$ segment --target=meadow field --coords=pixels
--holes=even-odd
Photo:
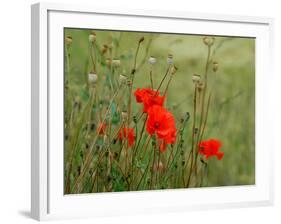
[[[251,38],[153,33],[108,31],[65,28],[64,32],[65,40],[65,73],[65,92],[64,96],[65,138],[65,178],[64,182],[66,194],[77,193],[126,191],[179,188],[247,185],[255,183],[255,39]],[[218,151],[207,154],[202,148],[203,142],[216,139]],[[142,90],[152,91],[153,104],[147,110]],[[165,119],[159,123],[155,122],[163,111]],[[164,131],[170,132],[168,138]],[[163,122],[163,130],[159,129]],[[154,97],[159,97],[154,103]],[[151,122],[155,125],[150,127]]]

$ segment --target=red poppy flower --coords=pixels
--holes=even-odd
[[[159,148],[161,152],[164,152],[167,144],[173,144],[176,140],[176,130],[175,123],[173,115],[164,108],[160,106],[156,105],[154,105],[149,109],[148,114],[148,119],[146,125],[146,129],[150,135],[156,134],[157,136],[160,140],[160,146]]]
[[[151,106],[156,105],[162,106],[164,102],[165,98],[165,96],[161,96],[159,95],[159,91],[155,91],[149,88],[145,88],[141,89],[137,89],[134,94],[138,103],[143,103],[143,112],[146,114]]]
[[[133,144],[134,145],[135,140],[134,129],[132,128],[127,128],[125,127],[121,129],[118,134],[118,138],[121,142],[124,138],[127,138],[128,140],[128,145],[130,148]]]
[[[203,141],[199,143],[199,153],[205,156],[206,158],[207,159],[212,156],[216,156],[218,160],[221,160],[223,158],[224,154],[223,152],[219,152],[219,148],[223,145],[222,144],[219,140],[214,139],[210,139],[210,140]]]
[[[106,128],[106,124],[104,123],[100,123],[98,128],[97,131],[99,135],[104,135],[105,133]]]

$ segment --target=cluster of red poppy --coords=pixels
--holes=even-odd
[[[173,144],[176,140],[176,130],[174,118],[172,114],[163,107],[164,99],[165,101],[165,96],[160,96],[159,91],[155,91],[149,88],[142,89],[137,89],[134,94],[138,103],[143,103],[143,112],[148,114],[148,118],[146,124],[146,130],[151,136],[155,134],[159,143],[159,150],[163,153],[166,149],[167,144]]]
[[[199,153],[205,156],[206,160],[207,159],[212,156],[216,156],[218,160],[221,160],[223,158],[224,154],[224,153],[219,151],[219,149],[222,145],[222,143],[218,140],[214,139],[210,139],[205,141],[200,142],[198,146],[199,148]]]

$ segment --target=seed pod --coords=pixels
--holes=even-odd
[[[195,73],[192,77],[192,80],[194,84],[198,84],[200,82],[201,78],[201,76],[196,74]]]
[[[213,64],[213,71],[216,72],[217,72],[219,66],[218,62],[214,61]]]
[[[96,40],[96,33],[95,32],[91,32],[89,36],[89,41],[90,43],[94,43]]]
[[[154,65],[157,61],[155,57],[151,56],[150,55],[149,61],[148,59],[149,64]]]
[[[204,37],[203,39],[203,43],[208,46],[210,47],[211,46],[214,44],[215,38],[213,37]]]
[[[89,84],[94,85],[96,84],[98,79],[98,75],[94,73],[89,73],[88,76],[88,80]]]
[[[122,120],[125,121],[127,120],[128,116],[128,115],[127,111],[122,111],[121,114]]]
[[[117,68],[120,67],[121,63],[122,62],[118,59],[114,59],[113,61],[112,59],[112,63],[113,67]]]
[[[72,43],[72,37],[71,36],[67,36],[65,39],[67,46],[70,46]]]
[[[172,54],[168,54],[167,61],[168,64],[171,65],[173,64],[173,55]]]
[[[127,77],[125,75],[121,74],[119,76],[119,83],[121,84],[125,84],[127,80]]]

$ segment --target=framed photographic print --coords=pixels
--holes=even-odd
[[[110,10],[79,6],[41,3],[32,5],[32,217],[40,220],[66,218],[105,216],[213,208],[270,205],[273,199],[272,184],[273,177],[272,160],[270,108],[268,96],[273,75],[271,67],[272,31],[273,19],[180,12]]]

